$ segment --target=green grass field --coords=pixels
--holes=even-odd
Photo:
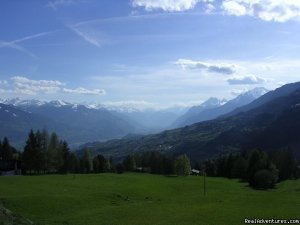
[[[231,180],[220,178],[207,178],[207,195],[203,196],[203,178],[194,176],[186,177],[169,177],[144,174],[131,174],[71,175],[0,177],[0,200],[6,208],[40,225],[117,225],[183,225],[187,224],[212,225],[227,225],[244,224],[244,218],[263,218],[300,219],[300,180],[294,181],[288,181],[278,184],[276,190],[262,191],[253,190],[237,180]]]

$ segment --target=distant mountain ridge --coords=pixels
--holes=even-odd
[[[86,108],[88,110],[93,111],[97,110],[103,113],[108,112],[114,115],[119,118],[128,122],[136,128],[130,131],[136,133],[149,133],[158,132],[163,130],[167,128],[180,116],[186,111],[185,108],[181,107],[161,109],[146,109],[142,110],[134,107],[128,106],[113,106],[102,104],[83,104],[70,103],[62,100],[46,101],[41,101],[33,99],[29,100],[23,100],[19,98],[12,99],[8,99],[0,101],[5,104],[12,105],[25,111],[30,112],[36,113],[44,115],[46,113],[50,118],[53,112],[49,116],[47,110],[42,110],[50,107],[59,108],[58,111],[68,108],[74,111]],[[59,116],[56,112],[54,115]]]
[[[182,116],[173,124],[172,128],[187,126],[185,125],[190,125],[195,123],[214,119],[218,117],[226,114],[240,107],[248,104],[260,97],[268,92],[268,90],[262,87],[256,88],[241,94],[235,98],[229,101],[223,100],[219,100],[215,98],[211,98],[199,106],[195,106],[190,109],[187,113]]]
[[[250,110],[235,113],[235,114],[208,121],[198,123],[181,128],[165,131],[158,134],[141,137],[137,137],[134,139],[112,140],[104,143],[95,143],[89,146],[94,150],[95,154],[102,153],[100,154],[121,158],[127,155],[145,151],[159,151],[168,154],[174,155],[187,154],[192,161],[198,161],[210,159],[226,153],[258,148],[270,151],[278,149],[282,147],[290,146],[298,158],[300,158],[300,140],[298,136],[300,132],[300,82],[296,83],[290,84],[277,89],[272,92],[257,99],[256,102],[251,103],[244,108],[250,108]]]
[[[18,146],[22,146],[30,129],[42,129],[47,128],[50,132],[55,131],[61,138],[65,139],[71,144],[78,144],[98,140],[106,140],[114,138],[120,138],[131,133],[136,133],[139,126],[133,122],[126,120],[120,116],[105,109],[90,109],[82,105],[71,104],[63,101],[59,101],[43,102],[35,100],[22,100],[15,99],[11,100],[2,100],[0,112],[1,112],[0,123],[1,121],[0,136],[7,136]]]

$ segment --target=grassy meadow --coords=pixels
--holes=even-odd
[[[276,189],[267,191],[260,191],[249,188],[245,183],[241,183],[236,180],[230,180],[223,178],[207,178],[207,195],[203,196],[203,177],[192,176],[186,177],[170,177],[146,174],[125,173],[121,174],[71,175],[27,176],[0,177],[0,199],[5,208],[34,222],[34,224],[45,225],[146,225],[172,225],[176,224],[183,225],[227,225],[244,224],[244,218],[261,218],[300,219],[300,180],[288,181],[278,184]],[[5,218],[0,215],[0,221],[5,224]]]

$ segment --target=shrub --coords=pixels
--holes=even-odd
[[[264,169],[256,172],[251,183],[254,188],[261,189],[265,189],[274,188],[276,183],[278,179],[278,177],[276,173],[269,170]]]

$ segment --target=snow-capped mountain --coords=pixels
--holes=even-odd
[[[227,103],[227,100],[225,99],[220,99],[213,97],[211,97],[200,105],[191,107],[188,111],[176,120],[172,126],[173,127],[178,127],[194,123],[194,119],[192,118],[198,117],[199,114],[204,111],[207,110],[220,107],[221,106]]]
[[[268,90],[266,88],[262,87],[258,87],[241,94],[234,99],[230,101],[233,102],[235,102],[240,103],[238,102],[252,101],[260,97],[268,92]]]
[[[131,133],[137,133],[139,127],[132,121],[128,120],[120,115],[105,109],[91,109],[83,105],[73,104],[60,100],[47,102],[43,102],[36,100],[31,100],[12,99],[8,100],[3,100],[1,104],[0,119],[1,128],[0,131],[0,136],[4,134],[8,135],[11,140],[19,146],[24,142],[30,129],[41,129],[46,128],[50,131],[55,131],[61,138],[65,139],[71,144],[88,142],[98,140],[106,140],[116,138],[120,138]]]
[[[212,98],[203,103],[202,105],[193,107],[185,114],[181,117],[174,123],[173,127],[180,127],[203,121],[210,120],[214,119],[218,117],[226,114],[238,108],[248,104],[260,97],[268,92],[268,90],[262,87],[258,87],[260,88],[255,88],[251,90],[241,94],[235,98],[227,102],[224,100],[220,100]]]
[[[35,99],[25,100],[18,98],[12,98],[14,99],[9,99],[1,100],[0,102],[7,105],[12,105],[16,107],[17,107],[40,106],[46,103],[44,101],[40,101]]]

